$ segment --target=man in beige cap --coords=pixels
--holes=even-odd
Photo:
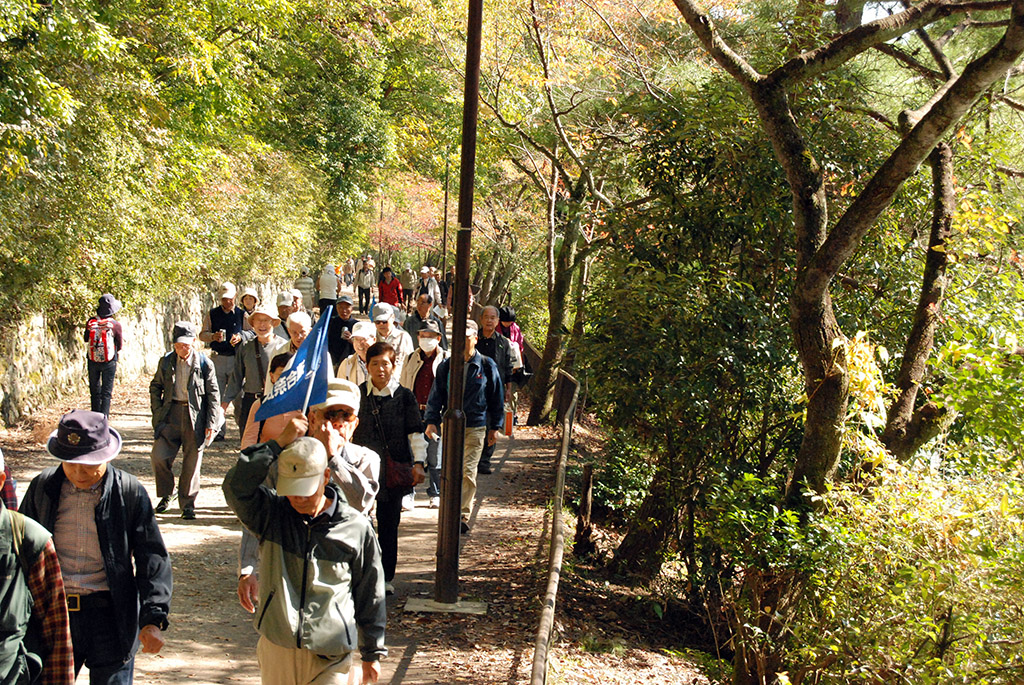
[[[241,417],[240,430],[243,434],[252,404],[258,399],[262,399],[270,362],[276,350],[288,342],[274,334],[274,328],[279,322],[277,315],[266,306],[262,306],[250,313],[249,320],[256,337],[241,344],[237,350],[235,367],[227,382],[227,385],[222,395],[222,408],[226,413],[227,403],[223,397],[237,397],[241,392]]]
[[[305,432],[304,420],[293,420],[277,439],[245,449],[225,478],[223,488],[227,502],[245,526],[260,539],[259,611],[253,623],[260,634],[257,650],[262,682],[266,685],[339,685],[377,682],[380,674],[379,659],[388,653],[384,645],[386,607],[379,547],[369,519],[346,503],[344,496],[332,481],[327,451],[318,439],[302,436]],[[263,483],[275,462],[278,470],[277,493]],[[353,653],[358,648],[361,654],[361,670],[351,673],[355,667]]]
[[[379,489],[380,457],[373,450],[351,443],[352,435],[359,421],[358,416],[360,397],[358,386],[344,379],[330,379],[326,401],[310,408],[307,426],[309,435],[321,441],[328,453],[332,479],[349,505],[368,516]],[[248,530],[243,530],[239,559],[238,596],[243,607],[252,614],[258,595],[258,582],[254,572],[258,562],[258,541]],[[272,464],[265,484],[272,488],[277,485],[277,467]]]
[[[367,380],[368,376],[365,356],[367,351],[376,341],[377,333],[374,324],[366,321],[360,321],[352,329],[350,338],[354,351],[351,355],[342,360],[336,371],[336,377],[346,379],[357,385]]]

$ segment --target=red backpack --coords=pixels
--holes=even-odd
[[[114,336],[114,319],[110,318],[90,319],[87,325],[88,337],[88,359],[94,362],[109,362],[114,358],[116,351]]]

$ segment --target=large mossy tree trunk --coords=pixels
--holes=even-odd
[[[568,331],[566,324],[568,320],[569,298],[572,286],[580,232],[579,218],[577,214],[562,225],[564,229],[560,243],[553,251],[553,259],[549,265],[549,285],[548,300],[549,320],[540,364],[532,381],[532,404],[527,424],[532,426],[548,421],[553,408],[553,393],[558,371],[565,351],[565,342]]]

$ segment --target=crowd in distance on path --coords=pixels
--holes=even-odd
[[[150,457],[156,486],[156,506],[136,478],[112,465],[121,450],[121,437],[108,421],[118,354],[127,343],[115,318],[122,304],[105,293],[85,328],[91,408],[63,415],[46,448],[59,462],[32,479],[19,512],[9,472],[0,461],[4,503],[0,508],[0,552],[6,638],[0,641],[0,683],[73,683],[82,665],[89,667],[90,683],[132,683],[136,651],[160,652],[171,613],[171,563],[156,518],[172,509],[175,491],[181,519],[196,519],[203,451],[215,440],[230,440],[226,417],[233,416],[239,437],[239,458],[222,481],[225,498],[244,526],[238,564],[238,598],[260,635],[256,654],[263,684],[376,683],[385,647],[386,601],[400,560],[398,544],[402,512],[415,506],[415,488],[424,483],[427,506],[437,509],[441,493],[442,418],[448,399],[450,281],[425,265],[417,278],[408,265],[397,278],[388,266],[377,276],[371,259],[325,268],[315,282],[304,268],[293,289],[278,294],[274,310],[253,291],[223,283],[201,325],[179,320],[171,331],[172,349],[161,359],[149,386],[154,436]],[[460,531],[467,535],[479,473],[491,473],[490,458],[500,431],[511,432],[515,386],[525,381],[521,335],[511,308],[486,307],[477,321],[466,321],[464,412],[466,416]],[[329,377],[325,400],[301,410],[255,419],[320,316],[328,316]],[[368,321],[354,318],[353,287]]]

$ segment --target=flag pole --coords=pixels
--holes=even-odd
[[[308,408],[312,390],[314,384],[312,376],[319,370],[319,364],[314,369],[311,362],[309,372],[307,372],[308,382],[304,401],[302,411],[303,416],[306,416]],[[328,319],[327,324],[323,326],[324,331],[321,335],[326,338],[329,327],[330,320],[334,315],[336,308],[336,304],[331,306],[329,315],[327,314]],[[319,363],[323,363],[323,356],[324,352],[322,344],[324,340],[318,340],[313,342],[320,348],[320,353],[318,357]],[[325,316],[321,312],[321,317]]]

